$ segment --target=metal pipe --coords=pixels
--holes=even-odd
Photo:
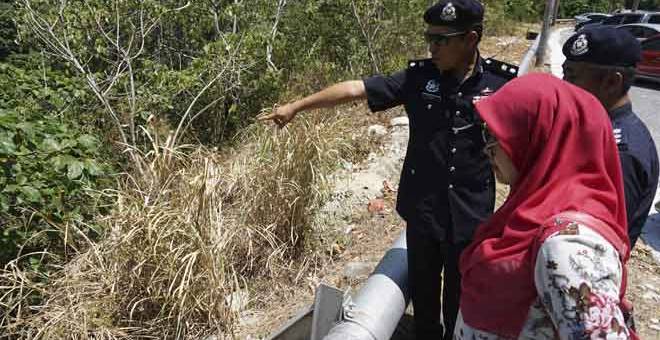
[[[529,72],[530,66],[531,66],[531,62],[535,54],[540,42],[540,36],[539,34],[525,55],[520,64],[518,72],[518,76],[521,76]]]
[[[550,33],[550,24],[552,13],[554,9],[555,0],[548,0],[546,4],[543,21],[540,43],[537,52],[536,61],[535,65],[538,67],[542,66],[545,61],[545,53],[547,45],[547,40]]]
[[[389,340],[396,329],[409,301],[408,288],[408,276],[406,239],[404,230],[385,255],[369,278],[353,299],[345,307],[343,320],[335,326],[323,340]]]

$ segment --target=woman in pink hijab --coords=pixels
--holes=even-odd
[[[550,75],[533,74],[511,81],[492,96],[476,103],[477,110],[485,123],[486,152],[490,156],[497,179],[512,186],[508,198],[489,220],[478,228],[474,241],[461,256],[462,292],[459,319],[454,333],[456,339],[632,339],[636,336],[625,324],[621,304],[626,288],[626,262],[629,256],[622,178],[617,148],[608,116],[598,100],[587,92]]]

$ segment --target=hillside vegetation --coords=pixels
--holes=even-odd
[[[346,118],[329,111],[306,117],[282,132],[254,124],[254,117],[274,105],[319,89],[335,81],[399,69],[407,59],[424,56],[422,13],[428,0],[213,0],[189,1],[159,0],[125,1],[96,0],[84,1],[0,0],[0,158],[3,174],[0,178],[0,264],[0,333],[17,338],[73,339],[156,338],[193,338],[215,333],[232,334],[236,317],[231,307],[233,294],[311,261],[331,235],[313,233],[312,216],[328,196],[329,176],[342,160],[360,160],[368,153],[369,137],[357,134]],[[521,21],[537,22],[543,9],[543,1],[515,0],[487,0],[486,34],[507,34]],[[621,5],[617,1],[567,1],[561,13],[565,16],[588,10],[604,10]]]

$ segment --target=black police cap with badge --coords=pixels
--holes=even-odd
[[[582,62],[607,66],[624,67],[631,67],[641,60],[641,49],[640,44],[635,37],[631,35],[628,31],[618,29],[611,27],[598,27],[594,28],[588,28],[583,30],[569,38],[564,45],[562,50],[567,60],[577,62]]]
[[[454,35],[462,35],[468,30],[482,25],[484,17],[484,8],[480,1],[474,0],[441,0],[428,8],[424,14],[424,19],[427,24],[437,26],[445,26],[454,28],[460,31],[454,33],[436,34],[441,40]],[[518,72],[518,67],[492,58],[488,58],[484,60],[484,68],[506,79],[512,79],[516,77]],[[409,60],[409,68],[419,68],[425,65],[430,67],[432,63],[426,62],[430,59],[424,59],[420,60]],[[428,43],[433,43],[435,36],[427,33],[425,37]]]
[[[482,4],[476,0],[441,0],[426,10],[424,17],[425,22],[430,25],[443,26],[447,26],[461,29],[468,28],[483,22],[484,14],[484,9]]]

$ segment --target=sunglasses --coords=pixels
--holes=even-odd
[[[441,45],[447,45],[450,38],[455,37],[461,36],[467,34],[467,32],[463,31],[461,32],[456,32],[444,34],[435,34],[426,32],[425,31],[424,36],[426,43],[430,44]]]

